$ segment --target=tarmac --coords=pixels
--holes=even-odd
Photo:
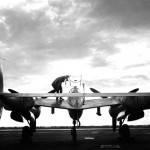
[[[28,140],[27,141],[22,140],[21,131],[22,133],[21,129],[0,129],[0,150],[11,150],[9,149],[18,150],[116,150],[120,149],[129,150],[141,150],[150,149],[150,128],[146,127],[135,128],[131,127],[131,138],[126,140],[119,138],[119,134],[117,130],[114,134],[111,128],[103,128],[99,127],[97,128],[87,128],[77,129],[77,140],[73,141],[70,133],[70,129],[37,129],[36,133]]]

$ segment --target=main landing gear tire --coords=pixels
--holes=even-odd
[[[74,127],[72,127],[71,132],[72,137],[73,141],[76,141],[77,137],[76,128]]]
[[[30,135],[33,136],[33,133],[37,132],[36,131],[36,119],[34,122],[30,122]]]
[[[119,131],[120,137],[118,139],[119,141],[124,142],[134,142],[134,138],[132,137],[130,137],[130,130],[128,125],[127,124],[123,124],[125,125],[120,126]]]
[[[71,133],[73,141],[76,141],[77,137],[76,126],[76,120],[73,120],[73,126],[71,130]]]
[[[122,138],[130,138],[130,130],[128,125],[127,124],[123,124],[125,125],[120,126],[119,131],[119,133]]]
[[[26,126],[24,126],[22,130],[22,137],[21,142],[31,142],[30,136],[31,138],[32,134],[30,130],[30,127]]]

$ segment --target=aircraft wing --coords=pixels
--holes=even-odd
[[[118,97],[122,96],[120,97],[133,96],[150,96],[150,92],[138,93],[8,93],[0,92],[0,96],[11,97],[105,97],[120,96]]]
[[[111,96],[150,96],[150,93],[44,93],[39,94],[41,93],[1,93],[0,91],[0,96],[2,95],[8,97],[36,97],[72,97],[94,97]],[[78,109],[88,109],[92,108],[108,106],[120,104],[120,102],[116,100],[118,99],[112,98],[104,98],[106,99],[96,98],[98,99],[85,100],[85,101],[84,105],[81,105]],[[57,102],[56,99],[49,99],[39,98],[35,100],[35,105],[43,106],[47,107],[51,107],[65,109],[76,109],[78,108],[75,108],[68,103],[68,101]]]

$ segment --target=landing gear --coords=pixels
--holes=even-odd
[[[28,139],[30,137],[31,133],[30,132],[30,128],[28,126],[24,126],[22,130],[22,139]]]
[[[124,124],[120,126],[119,131],[120,137],[118,139],[119,141],[128,142],[133,142],[134,140],[135,139],[130,136],[130,130],[128,125],[126,124]]]
[[[31,118],[29,125],[30,125],[30,127],[28,126],[24,126],[22,130],[22,137],[21,141],[26,142],[31,142],[31,141],[30,137],[34,135],[33,134],[36,130],[36,120],[33,121]]]
[[[34,131],[35,133],[36,131],[36,120],[30,120],[30,130],[32,136]]]
[[[34,134],[31,132],[31,131],[29,126],[24,126],[22,130],[22,137],[20,141],[22,143],[31,143],[32,141],[30,137]]]
[[[76,128],[76,120],[73,120],[73,126],[71,130],[71,133],[73,141],[76,141],[77,137]]]
[[[122,125],[121,125],[119,129],[119,133],[122,138],[130,138],[130,130],[128,125],[126,124]]]

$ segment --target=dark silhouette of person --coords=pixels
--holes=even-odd
[[[52,83],[53,90],[52,90],[48,93],[53,93],[57,92],[58,93],[62,93],[63,92],[62,88],[62,84],[64,81],[68,81],[68,78],[71,76],[67,75],[64,75],[66,76],[61,76],[55,79]],[[62,96],[61,98],[60,96],[60,100],[63,100]],[[55,99],[58,100],[58,97]]]

